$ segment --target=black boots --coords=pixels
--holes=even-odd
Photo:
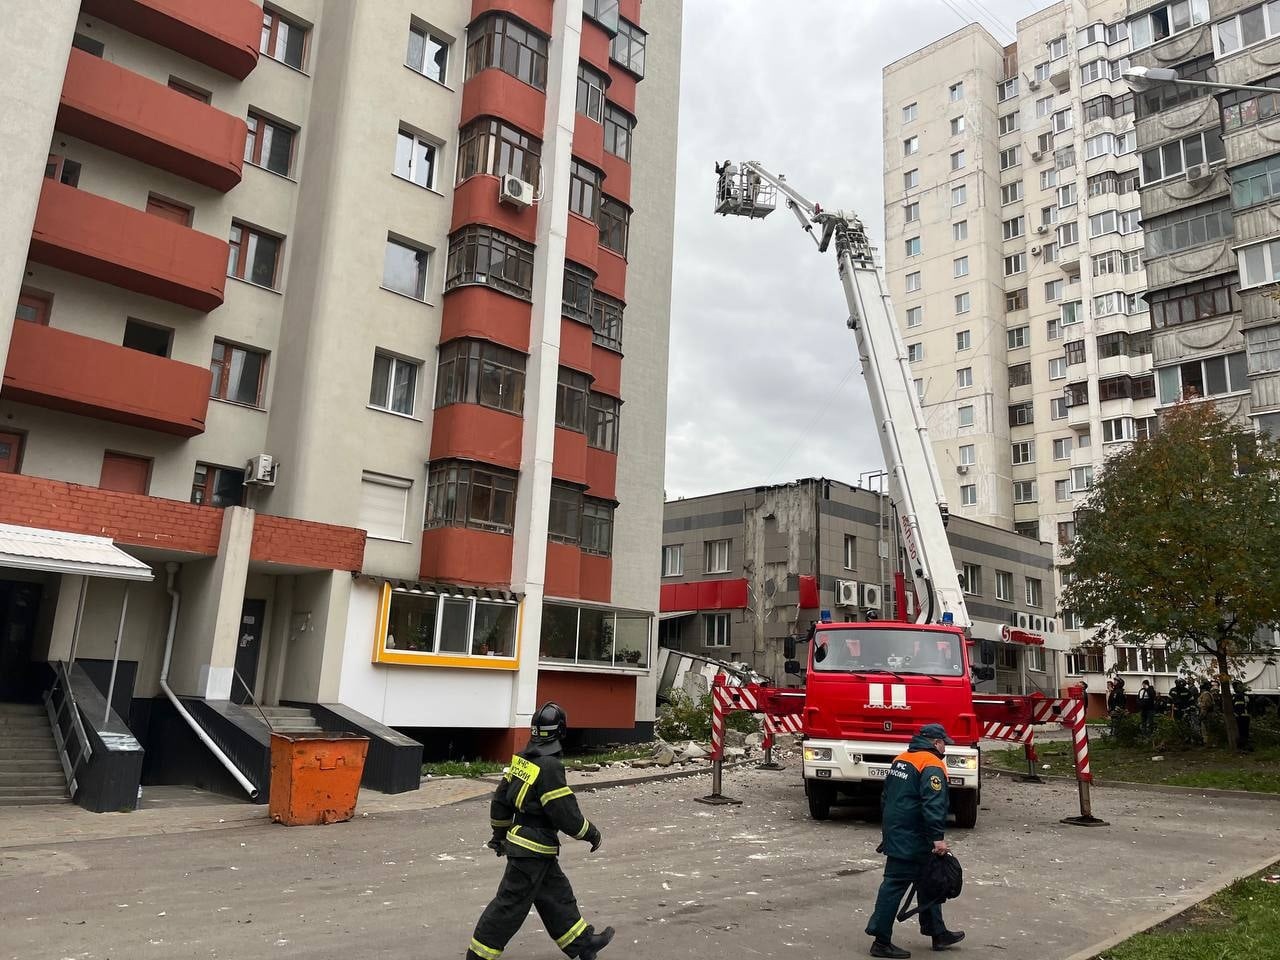
[[[966,934],[962,931],[948,931],[944,930],[943,933],[932,935],[932,946],[933,950],[938,951],[944,950],[964,940]]]
[[[577,955],[577,960],[596,960],[598,952],[610,943],[615,934],[614,928],[607,926],[600,932],[596,934],[590,927],[584,940],[584,944]]]
[[[892,958],[892,960],[909,960],[911,953],[904,949],[900,948],[888,941],[882,941],[877,939],[873,943],[869,952],[871,957],[886,958]]]

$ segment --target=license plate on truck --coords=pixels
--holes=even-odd
[[[878,778],[883,779],[887,777],[889,767],[882,767],[868,766],[868,778]]]

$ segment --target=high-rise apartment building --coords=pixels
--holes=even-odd
[[[327,705],[417,734],[433,753],[447,740],[472,753],[509,754],[540,699],[559,699],[576,727],[641,732],[654,716],[649,660],[657,611],[681,5],[634,0],[286,0],[56,0],[17,7],[3,34],[7,135],[0,159],[10,225],[0,250],[0,592],[0,621],[7,638],[0,699],[32,699],[49,686],[51,665],[75,659],[94,676],[112,674],[118,717],[148,749],[169,736],[204,751],[177,715],[180,701],[200,724],[251,729],[237,703]]]
[[[1132,94],[1121,75],[1130,63],[1126,4],[1120,0],[1057,3],[1017,23],[1017,41],[1006,47],[975,23],[890,65],[884,71],[885,257],[889,281],[952,513],[1061,545],[1073,536],[1073,511],[1109,450],[1155,429],[1155,388],[1146,285]],[[1079,625],[1067,612],[1057,646],[1079,643]]]

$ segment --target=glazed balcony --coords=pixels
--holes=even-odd
[[[245,121],[103,59],[72,48],[57,117],[58,130],[225,193],[241,181],[247,128]]]
[[[42,188],[29,253],[30,260],[203,312],[209,312],[223,303],[229,247],[228,242],[114,201],[47,179]]]
[[[239,80],[244,79],[257,65],[263,13],[261,4],[248,0],[82,0],[81,12],[105,20],[133,34],[168,48]]]
[[[74,333],[22,320],[14,324],[1,393],[5,399],[183,437],[192,437],[204,432],[211,376],[209,369],[157,356]]]

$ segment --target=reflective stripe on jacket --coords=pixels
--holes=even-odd
[[[507,855],[511,857],[557,856],[559,852],[559,834],[564,833],[577,839],[584,838],[591,827],[579,810],[575,795],[567,784],[563,764],[557,755],[528,757],[517,754],[492,795],[490,809],[491,824],[497,833],[506,827]]]

